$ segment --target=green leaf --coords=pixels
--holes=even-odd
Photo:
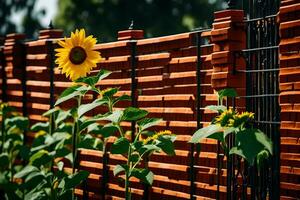
[[[80,143],[78,144],[78,148],[89,149],[102,150],[103,143],[101,139],[94,137],[90,136],[92,135],[86,134]]]
[[[80,96],[81,96],[87,92],[90,88],[84,85],[74,85],[76,86],[72,86],[63,91],[63,92],[58,99],[55,104],[55,106],[56,106],[75,97]]]
[[[123,111],[121,110],[116,110],[114,111],[108,115],[101,116],[96,120],[109,121],[110,121],[114,123],[119,123],[123,115]]]
[[[73,125],[72,123],[68,122],[64,122],[62,123],[57,127],[56,131],[59,132],[66,132],[71,134],[72,133]]]
[[[49,122],[39,122],[37,123],[32,126],[31,127],[31,131],[35,132],[42,131],[48,132],[49,128]]]
[[[133,169],[131,172],[131,176],[133,176],[137,178],[144,183],[149,184],[147,185],[152,185],[154,178],[154,174],[148,169]]]
[[[64,166],[64,162],[60,161],[57,163],[58,170],[61,171],[62,171]]]
[[[42,165],[44,165],[48,163],[52,160],[52,156],[50,156],[49,152],[45,150],[41,150],[31,156],[29,160],[30,164],[34,166],[39,167]]]
[[[20,157],[25,160],[28,160],[30,155],[30,148],[28,146],[24,145],[23,144],[20,148]]]
[[[105,98],[103,99],[97,99],[95,100],[91,103],[81,105],[78,110],[78,117],[80,117],[84,114],[94,109],[95,108],[104,104],[107,103],[108,100]]]
[[[88,129],[90,125],[96,126],[100,126],[101,127],[98,123],[96,123],[94,119],[84,118],[86,117],[81,117],[79,120],[79,132],[81,132],[85,130],[87,127]],[[89,133],[89,130],[88,131]]]
[[[131,97],[127,95],[122,95],[122,96],[115,98],[112,102],[112,104],[113,106],[120,101],[131,101]]]
[[[219,106],[215,105],[208,105],[210,106],[206,106],[205,109],[218,112],[219,113],[220,113],[224,112],[227,108],[226,107],[222,105],[217,105]]]
[[[148,115],[148,111],[137,108],[131,107],[129,107],[125,109],[122,117],[122,120],[127,121],[136,121],[141,119]]]
[[[140,132],[142,132],[142,131],[158,124],[163,120],[160,118],[145,118],[137,122],[139,129]]]
[[[218,96],[220,101],[221,100],[225,97],[236,97],[237,95],[237,93],[235,89],[231,88],[228,88],[218,91]]]
[[[62,110],[59,110],[58,114],[55,120],[56,127],[57,125],[58,127],[60,123],[64,121],[68,118],[72,116],[71,114],[71,110],[66,111]]]
[[[70,161],[70,163],[73,163],[73,156],[71,152],[70,153],[64,156],[64,158]]]
[[[101,69],[96,76],[91,76],[80,78],[75,81],[77,83],[85,83],[89,85],[90,86],[94,87],[98,82],[107,77],[111,74],[111,72],[103,69]]]
[[[118,174],[119,174],[124,171],[124,172],[128,170],[128,166],[127,166],[124,164],[120,165],[116,165],[113,171],[114,176],[118,176]]]
[[[29,125],[29,121],[28,118],[20,116],[16,116],[18,117],[9,118],[5,120],[5,126],[9,126],[10,127],[15,126],[20,129],[23,130],[27,130]]]
[[[22,186],[22,189],[29,189],[37,187],[45,177],[44,175],[45,174],[40,171],[33,171],[27,175]]]
[[[253,165],[255,159],[260,152],[264,150],[268,150],[271,154],[272,150],[272,143],[268,137],[258,129],[246,129],[244,130],[236,133],[235,142],[236,140],[236,146],[231,149],[229,153],[232,154],[236,154],[242,157],[248,161],[250,165]]]
[[[71,152],[68,148],[64,147],[60,147],[62,148],[57,148],[55,149],[55,153],[54,157],[56,158],[60,158],[67,157]]]
[[[140,156],[138,152],[133,152],[130,157],[130,161],[134,163],[135,163],[139,160]]]
[[[111,153],[114,154],[123,154],[128,152],[129,146],[130,144],[128,140],[124,137],[121,137],[119,138],[112,144],[111,149]]]
[[[139,151],[141,155],[142,154],[146,152],[159,151],[162,149],[157,146],[152,144],[146,144],[148,145],[143,145],[140,149]]]
[[[218,125],[209,125],[209,126],[202,128],[195,132],[190,141],[188,142],[191,143],[196,143],[200,142],[201,139],[207,138],[211,136],[216,133],[224,131],[223,130],[223,128]]]
[[[49,110],[42,114],[44,115],[41,116],[48,117],[52,115],[52,114],[57,113],[60,109],[57,107],[55,107]]]
[[[55,132],[52,136],[55,142],[69,139],[73,136],[69,133],[67,132]]]
[[[234,127],[223,127],[224,129],[223,135],[224,133],[223,137],[224,135],[224,142],[226,138],[229,134],[236,132],[237,130],[238,132],[238,128]]]
[[[118,131],[118,127],[115,125],[111,123],[109,123],[104,126],[100,126],[99,124],[95,123],[88,126],[88,133],[95,134],[99,134],[103,136],[105,138],[106,138],[113,135],[114,133]]]
[[[264,134],[261,130],[257,129],[253,129],[255,130],[255,134],[257,141],[263,145],[265,149],[267,149],[272,156],[273,154],[273,145],[271,139],[270,141],[270,137],[269,139],[266,134]]]
[[[35,171],[39,171],[40,170],[36,167],[31,165],[28,165],[26,166],[20,171],[13,176],[16,178],[23,178],[27,176],[29,174]]]
[[[25,195],[24,199],[29,200],[43,200],[47,199],[47,197],[44,190],[33,190],[31,191]]]
[[[171,139],[171,137],[167,137],[161,136],[158,138],[159,143],[156,145],[160,148],[167,154],[171,156],[175,155],[175,150],[173,142]]]
[[[263,166],[265,159],[266,161],[269,156],[269,152],[266,150],[262,150],[262,151],[258,153],[257,158],[257,163],[258,169]]]
[[[103,97],[112,97],[113,96],[118,92],[119,88],[108,88],[104,90],[102,90],[102,93]]]
[[[0,154],[0,169],[4,169],[8,167],[9,165],[9,157],[7,153],[4,153]]]
[[[88,178],[89,174],[89,172],[87,171],[80,171],[72,175],[70,175],[64,179],[64,190],[67,190],[72,189],[79,185],[80,183]],[[59,187],[60,189],[60,186]]]
[[[217,140],[221,142],[225,142],[225,140],[224,133],[222,132],[218,132],[214,133],[207,137],[208,138]]]

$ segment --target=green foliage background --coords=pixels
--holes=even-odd
[[[12,20],[12,15],[19,12],[24,12],[24,16],[22,20],[22,28],[24,32],[29,38],[34,36],[37,32],[38,30],[42,28],[41,24],[39,19],[45,15],[45,10],[40,10],[36,12],[34,12],[34,8],[36,1],[37,0],[0,0],[0,25],[1,23],[0,30],[0,45],[1,43],[1,36],[3,36],[9,33],[11,33],[16,32],[17,28],[13,21]]]
[[[223,1],[219,0],[135,0],[59,0],[58,9],[58,13],[55,19],[55,25],[69,32],[77,28],[84,27],[91,33],[105,41],[110,40],[114,40],[116,37],[117,31],[126,29],[129,27],[131,20],[134,20],[134,28],[145,30],[146,37],[166,35],[187,31],[200,26],[206,26],[212,22],[213,14],[215,10],[220,9]]]

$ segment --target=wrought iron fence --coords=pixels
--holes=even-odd
[[[246,61],[246,70],[239,71],[246,74],[246,95],[241,97],[246,99],[246,110],[251,111],[255,113],[255,125],[267,134],[273,140],[273,155],[271,159],[265,162],[263,167],[249,167],[247,163],[243,163],[240,158],[234,156],[228,159],[227,168],[227,199],[279,199],[280,155],[280,134],[279,130],[280,120],[280,109],[278,101],[279,91],[279,83],[278,76],[279,72],[278,53],[278,25],[276,22],[276,14],[279,8],[280,0],[246,0],[237,2],[230,0],[229,4],[231,8],[242,8],[245,12],[245,20],[247,32],[247,48],[241,52],[238,56],[243,56]]]

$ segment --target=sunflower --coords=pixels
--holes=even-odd
[[[227,110],[226,110],[221,114],[215,118],[215,123],[218,124],[223,127],[228,126],[228,122],[229,124],[230,122],[234,117],[235,115],[235,111],[233,109],[229,109]]]
[[[92,68],[96,67],[96,65],[101,59],[100,53],[92,50],[97,41],[93,36],[85,37],[85,30],[83,29],[80,30],[76,29],[76,31],[71,33],[71,37],[67,38],[63,41],[58,41],[58,43],[62,48],[55,49],[57,58],[56,62],[58,66],[62,71],[69,78],[73,81],[81,77],[85,77],[91,70]]]
[[[147,144],[151,141],[157,140],[160,136],[167,135],[172,135],[172,132],[169,130],[163,130],[165,131],[161,131],[157,132],[153,135],[143,140],[143,144]]]

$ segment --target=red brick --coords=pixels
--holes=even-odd
[[[39,31],[39,40],[44,39],[57,38],[61,38],[63,34],[63,30],[57,29],[45,29],[47,30],[43,30]]]
[[[142,30],[125,30],[123,31],[119,31],[118,34],[118,40],[131,40],[140,39],[144,38],[144,31]]]
[[[242,10],[221,10],[223,11],[218,11],[214,13],[215,20],[218,19],[222,19],[228,17],[234,17],[235,19],[239,19],[241,22],[244,18],[244,11]]]

